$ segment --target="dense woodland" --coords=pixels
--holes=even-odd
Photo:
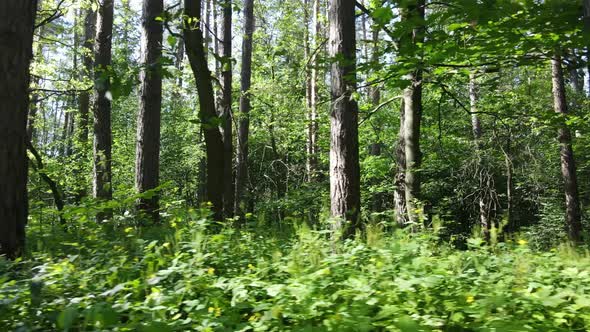
[[[586,331],[590,329],[590,43],[590,0],[0,0],[0,257],[0,331]]]

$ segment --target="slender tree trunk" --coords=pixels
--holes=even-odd
[[[404,127],[405,161],[406,162],[405,177],[405,198],[409,221],[413,223],[417,222],[416,205],[416,200],[419,199],[420,191],[420,180],[419,173],[422,157],[420,147],[420,132],[422,113],[422,70],[419,63],[416,69],[408,75],[409,77],[410,85],[404,89],[403,96],[405,108],[404,111]],[[424,0],[412,0],[407,7],[404,19],[411,22],[418,21],[418,22],[411,35],[406,38],[413,44],[406,53],[407,57],[412,57],[416,61],[417,55],[415,49],[417,43],[422,43],[424,39],[423,30],[424,9],[425,5]]]
[[[82,74],[83,77],[89,78],[92,72],[93,64],[92,50],[94,46],[94,42],[96,33],[96,12],[90,8],[86,12],[84,26],[84,38],[82,52],[83,73]],[[88,118],[90,107],[90,93],[87,91],[82,91],[79,96],[79,106],[78,131],[78,140],[81,152],[85,154],[88,142]]]
[[[575,161],[572,146],[572,139],[569,127],[565,123],[565,119],[558,131],[558,138],[560,145],[560,149],[561,169],[564,185],[566,208],[566,224],[569,237],[572,241],[577,242],[581,241],[581,231],[582,231],[580,206]],[[554,103],[554,110],[562,116],[566,116],[568,112],[566,100],[563,71],[561,61],[561,56],[557,52],[551,60],[552,68],[552,79]]]
[[[252,60],[254,23],[253,0],[244,0],[244,34],[242,44],[241,90],[240,101],[240,113],[238,134],[236,160],[235,208],[234,214],[240,217],[243,213],[245,202],[243,198],[244,192],[244,188],[248,178],[248,150],[249,128],[249,113],[251,108],[250,101],[250,93],[252,68]]]
[[[583,5],[584,9],[584,33],[586,41],[586,48],[587,74],[588,96],[590,96],[590,0],[585,0]]]
[[[28,215],[27,182],[28,167],[26,149],[27,133],[26,129],[29,100],[28,94],[30,79],[29,66],[32,55],[33,34],[37,4],[37,0],[1,0],[0,5],[0,44],[2,48],[0,55],[0,180],[0,236],[0,255],[5,255],[9,258],[15,258],[23,254],[25,246],[25,227]]]
[[[32,142],[34,142],[36,133],[35,122],[39,108],[41,103],[39,93],[35,91],[31,96],[31,101],[28,114],[27,121],[27,135]],[[38,42],[34,51],[34,55],[35,59],[40,59],[36,62],[41,62],[44,56],[43,54],[44,50],[42,39],[45,31],[44,26],[37,27]],[[32,79],[32,88],[39,88],[41,81],[40,77],[38,76]],[[37,3],[38,8],[41,8],[42,4],[42,0],[39,0]]]
[[[111,51],[112,45],[113,17],[113,0],[103,0],[98,8],[97,21],[96,42],[94,52],[95,57],[94,70],[95,87],[94,90],[94,136],[93,153],[94,157],[93,170],[93,194],[95,198],[106,200],[112,200],[112,174],[111,161],[112,157],[111,108],[110,77],[109,68],[111,65],[112,55]],[[106,211],[97,216],[98,221],[112,217],[112,211]]]
[[[140,97],[137,128],[136,163],[136,177],[135,182],[136,190],[140,193],[155,189],[159,184],[160,123],[161,119],[162,91],[161,59],[162,53],[163,26],[157,19],[163,12],[163,0],[144,0],[143,4],[142,33],[142,44],[141,58],[142,70],[140,74]],[[138,209],[147,213],[155,223],[159,221],[159,194],[154,194],[139,198]]]
[[[376,140],[369,146],[369,155],[376,156],[380,156],[381,154],[382,143],[380,139],[380,135],[382,130],[382,124],[374,125],[375,130]],[[379,32],[378,28],[374,28],[372,32],[372,48],[370,61],[375,65],[379,62]],[[376,84],[375,84],[367,90],[369,91],[372,107],[376,107],[380,104],[381,98],[381,94],[380,87]],[[373,211],[380,212],[383,210],[383,206],[384,200],[383,193],[375,193],[371,206],[372,206]]]
[[[331,216],[337,218],[332,227],[337,232],[342,231],[344,237],[351,237],[359,227],[360,201],[360,176],[358,134],[358,106],[352,95],[356,88],[356,62],[355,9],[355,2],[346,0],[330,0],[330,57],[343,60],[332,63],[332,77],[331,90],[332,108],[331,115],[330,178]],[[346,226],[341,222],[348,221]]]
[[[199,116],[205,139],[207,162],[207,191],[208,199],[213,205],[214,218],[220,221],[223,217],[223,200],[224,178],[223,174],[224,166],[224,147],[221,133],[218,127],[219,119],[215,110],[215,104],[211,74],[209,70],[204,50],[204,43],[202,31],[199,28],[199,22],[201,18],[201,10],[200,1],[196,0],[185,0],[183,31],[185,42],[185,47],[191,68],[194,75],[198,92],[200,109]]]
[[[475,176],[479,179],[478,197],[479,217],[479,222],[484,239],[489,242],[490,240],[491,229],[489,205],[487,203],[486,197],[488,181],[487,172],[483,163],[481,151],[481,142],[482,132],[481,123],[478,114],[478,110],[477,106],[479,98],[478,92],[479,88],[476,79],[476,74],[471,72],[469,79],[469,88],[470,106],[472,130],[473,134],[476,151],[477,164]]]
[[[233,119],[231,107],[232,103],[232,44],[231,40],[232,36],[231,30],[232,24],[232,0],[224,0],[222,4],[223,19],[222,30],[223,42],[221,42],[223,59],[224,59],[221,72],[222,78],[222,96],[220,105],[221,124],[224,147],[224,162],[223,175],[225,179],[224,184],[223,204],[224,208],[224,217],[232,217],[234,208],[233,153],[233,142],[232,125]]]
[[[315,23],[313,37],[309,38],[315,42],[308,41],[308,52],[306,59],[311,65],[311,69],[309,73],[307,84],[307,107],[308,111],[307,120],[307,142],[306,146],[307,152],[306,166],[307,176],[307,181],[311,182],[317,179],[317,173],[318,161],[317,157],[318,151],[317,143],[318,137],[318,114],[317,107],[319,83],[318,85],[319,63],[319,55],[322,36],[322,27],[320,17],[321,13],[320,0],[313,0],[313,15]],[[309,45],[313,45],[313,50],[309,49]],[[306,13],[308,12],[307,1],[306,2]],[[308,22],[305,27],[307,31]],[[309,18],[306,22],[311,20]]]
[[[398,225],[402,226],[406,225],[408,221],[408,217],[405,192],[405,180],[406,168],[404,122],[405,124],[405,106],[402,98],[400,113],[400,128],[397,141],[397,145],[395,150],[396,162],[396,167],[394,181],[395,186],[394,197],[394,204],[396,220]]]

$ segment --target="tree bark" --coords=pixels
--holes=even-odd
[[[108,69],[111,65],[112,57],[111,49],[112,45],[113,17],[113,0],[103,0],[99,6],[97,17],[97,23],[96,40],[94,52],[95,61],[94,68],[94,78],[95,82],[94,93],[94,122],[93,126],[94,132],[93,157],[93,194],[95,198],[103,200],[112,200],[112,173],[111,162],[112,156],[111,109],[110,74]],[[97,220],[107,219],[112,216],[112,211],[105,211],[97,215]]]
[[[419,171],[421,166],[422,156],[420,148],[420,132],[422,113],[422,72],[421,65],[418,64],[415,70],[408,75],[410,85],[404,89],[403,95],[404,103],[404,133],[405,161],[406,165],[405,174],[405,199],[409,222],[413,223],[417,223],[416,202],[419,198],[420,192],[420,180]],[[416,54],[417,44],[424,42],[424,29],[423,25],[425,5],[424,0],[412,0],[405,9],[404,19],[410,22],[418,22],[412,32],[406,39],[412,44],[405,46],[406,51],[404,55],[417,61],[420,54]]]
[[[560,128],[558,130],[558,138],[560,146],[561,171],[564,183],[564,187],[566,208],[566,215],[565,215],[567,231],[570,240],[578,243],[581,239],[581,233],[582,229],[581,220],[581,214],[578,189],[575,160],[572,147],[572,139],[570,130],[566,123],[564,118]],[[552,67],[552,79],[554,106],[554,111],[562,116],[566,116],[568,112],[566,100],[564,78],[560,54],[556,53],[551,61]]]
[[[213,205],[214,218],[220,221],[223,217],[223,200],[224,178],[223,174],[224,166],[224,147],[222,137],[219,128],[219,119],[215,110],[215,103],[211,76],[205,55],[204,47],[203,34],[199,27],[199,23],[201,18],[201,10],[200,1],[196,0],[185,0],[183,31],[187,56],[195,79],[198,92],[200,109],[199,116],[205,139],[207,162],[207,191],[208,199]]]
[[[84,26],[84,37],[82,53],[83,72],[82,77],[90,77],[93,67],[92,48],[93,50],[96,31],[96,12],[90,8],[86,12]],[[90,108],[90,93],[87,91],[82,91],[79,96],[79,106],[78,131],[78,141],[80,145],[80,149],[85,153],[88,142],[88,116]]]
[[[318,136],[318,113],[317,109],[319,85],[318,87],[319,61],[319,56],[322,32],[322,26],[320,18],[321,13],[320,0],[313,0],[313,15],[315,23],[314,31],[313,35],[308,42],[307,49],[308,49],[306,59],[311,65],[307,82],[307,107],[308,111],[307,118],[307,142],[306,146],[307,152],[306,166],[307,176],[307,181],[310,182],[317,180],[318,156],[317,158],[318,150],[317,144]],[[310,54],[311,50],[310,45],[313,45],[313,53]],[[308,10],[306,0],[306,14]],[[308,21],[312,21],[308,17]],[[306,23],[306,31],[308,31],[307,27]]]
[[[587,76],[588,92],[588,96],[590,96],[590,0],[585,0],[583,5],[584,9],[584,33],[586,41],[587,41],[586,46],[586,51],[587,71],[588,75]]]
[[[232,104],[232,40],[231,42],[232,35],[231,31],[232,23],[232,0],[226,0],[221,3],[222,7],[223,17],[222,32],[223,40],[221,44],[222,50],[223,62],[221,71],[222,79],[222,94],[220,106],[221,125],[223,138],[224,152],[224,166],[223,170],[224,184],[223,203],[224,217],[232,217],[234,209],[233,150],[233,140],[232,127],[233,117],[231,108]]]
[[[163,0],[144,0],[143,3],[141,64],[142,68],[140,75],[140,97],[137,127],[136,165],[136,175],[135,184],[137,192],[141,194],[154,189],[159,185],[160,124],[161,120],[162,92],[161,58],[162,54],[163,25],[156,20],[163,12]],[[159,195],[155,193],[139,198],[138,209],[149,215],[154,222],[159,222]]]
[[[0,254],[11,259],[23,255],[25,246],[25,228],[28,212],[27,187],[27,178],[28,168],[26,150],[27,133],[26,128],[29,103],[29,88],[30,78],[29,67],[32,55],[33,34],[37,4],[37,0],[2,0],[0,4],[0,179]]]
[[[380,156],[381,154],[382,143],[379,137],[382,130],[382,124],[374,125],[376,140],[370,144],[369,151],[369,155],[374,156]],[[371,58],[370,60],[374,66],[379,62],[379,30],[375,27],[372,32],[372,43]],[[371,103],[373,108],[377,107],[380,103],[381,97],[381,92],[378,84],[373,84],[368,90]],[[371,205],[374,212],[380,212],[383,210],[384,196],[380,191],[374,194]]]
[[[407,224],[408,220],[408,216],[405,195],[405,179],[406,169],[404,129],[405,117],[405,106],[402,98],[400,113],[400,128],[397,141],[397,145],[395,150],[396,162],[396,167],[394,179],[395,188],[394,195],[394,205],[396,221],[399,226],[403,226]]]
[[[330,0],[330,56],[339,60],[332,63],[331,70],[332,79],[331,88],[332,111],[330,115],[331,131],[330,162],[330,181],[331,215],[336,218],[333,224],[333,231],[341,232],[344,237],[351,237],[359,227],[360,201],[360,176],[358,134],[358,106],[352,95],[356,88],[356,62],[355,9],[355,2],[346,0]],[[347,221],[347,226],[343,225],[343,221]]]
[[[244,0],[244,34],[242,44],[241,88],[240,103],[240,111],[236,159],[235,205],[234,213],[238,216],[242,216],[244,208],[245,202],[243,198],[245,184],[248,178],[248,150],[249,128],[249,115],[251,107],[250,100],[250,94],[252,67],[252,60],[254,23],[253,0]]]

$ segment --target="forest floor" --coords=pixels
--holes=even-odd
[[[28,258],[13,262],[0,260],[0,330],[35,331],[61,330],[72,331],[439,331],[585,331],[590,324],[590,255],[565,245],[547,252],[534,251],[523,238],[485,247],[480,239],[470,239],[468,250],[457,250],[441,241],[433,231],[411,234],[401,231],[385,232],[381,227],[369,227],[364,235],[352,241],[332,242],[327,232],[300,227],[292,231],[270,232],[268,225],[239,230],[226,227],[214,232],[205,230],[210,222],[197,211],[170,216],[159,227],[136,227],[121,221],[118,227],[100,227],[91,221],[81,222],[65,231],[59,226],[28,225]]]

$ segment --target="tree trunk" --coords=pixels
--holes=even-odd
[[[408,75],[410,84],[403,92],[404,106],[404,127],[405,161],[406,165],[405,174],[405,199],[409,222],[413,223],[417,223],[416,202],[420,194],[420,183],[419,170],[421,166],[422,157],[420,147],[420,132],[422,113],[422,72],[421,65],[418,64],[415,70]],[[412,32],[407,38],[412,44],[406,47],[409,51],[404,55],[410,58],[414,58],[421,55],[416,54],[416,45],[423,42],[424,38],[423,32],[424,8],[425,7],[424,0],[414,0],[407,6],[404,19],[413,22],[418,22]]]
[[[322,36],[322,27],[320,17],[321,13],[320,0],[313,0],[313,16],[315,21],[315,25],[313,37],[308,42],[308,52],[306,59],[311,65],[311,69],[309,73],[309,78],[307,82],[307,106],[308,110],[307,121],[307,142],[306,146],[307,152],[306,166],[307,176],[307,181],[310,182],[317,180],[317,174],[318,160],[317,156],[318,152],[317,142],[318,138],[318,115],[317,106],[319,85],[318,87],[319,57],[320,47]],[[309,45],[313,45],[313,50],[310,49]],[[308,10],[306,0],[306,13]],[[308,17],[308,21],[312,21]],[[315,41],[312,44],[311,40]],[[314,52],[310,54],[311,50]],[[306,25],[307,32],[307,24]]]
[[[29,66],[32,55],[33,34],[37,4],[37,0],[1,0],[0,5],[0,138],[0,193],[0,255],[5,255],[9,258],[15,258],[23,254],[25,245],[25,228],[28,212],[27,187],[27,176],[28,170],[26,148],[26,130],[29,99],[28,95],[30,79]]]
[[[232,103],[232,40],[231,42],[232,35],[231,31],[232,21],[232,0],[226,0],[222,2],[223,21],[222,30],[223,41],[221,42],[223,61],[221,72],[222,78],[222,96],[220,106],[221,125],[223,138],[224,151],[224,162],[223,175],[224,179],[223,200],[224,217],[232,217],[234,208],[233,153],[233,142],[232,125],[233,119],[231,107]]]
[[[382,123],[374,126],[375,129],[376,139],[369,147],[369,155],[376,156],[380,156],[381,154],[382,143],[379,137],[382,130]],[[373,65],[377,64],[379,61],[379,50],[378,46],[379,38],[379,30],[375,27],[372,32],[372,42],[371,61]],[[373,108],[377,107],[380,103],[381,95],[380,87],[376,84],[374,84],[368,90],[371,103]],[[381,192],[375,193],[371,204],[373,211],[380,212],[383,210],[384,196]]]
[[[337,219],[333,225],[334,231],[341,232],[344,237],[351,237],[359,227],[360,199],[360,176],[358,134],[358,106],[352,95],[356,88],[356,58],[355,13],[355,2],[344,0],[330,0],[330,56],[341,60],[334,62],[331,69],[332,77],[331,89],[332,109],[331,113],[330,180],[331,215]],[[343,221],[347,221],[347,226],[343,225]]]
[[[581,215],[575,161],[572,146],[572,139],[569,127],[565,124],[565,117],[558,131],[558,138],[560,145],[560,149],[561,169],[564,185],[566,208],[566,225],[569,239],[578,243],[581,239],[582,224],[581,226]],[[562,116],[566,116],[568,112],[566,100],[563,71],[560,56],[557,52],[551,60],[552,68],[552,80],[554,103],[554,110]]]
[[[250,95],[252,64],[254,21],[253,4],[253,0],[244,0],[244,34],[242,44],[241,90],[240,101],[240,114],[238,134],[236,160],[235,206],[234,213],[240,217],[243,213],[245,203],[243,199],[244,189],[245,184],[248,178],[248,150],[249,128]]]
[[[199,99],[199,116],[205,139],[207,162],[207,191],[208,199],[213,205],[214,218],[220,221],[223,217],[223,199],[224,179],[223,173],[224,167],[224,147],[221,133],[218,127],[219,119],[215,110],[215,103],[212,84],[212,80],[205,55],[203,36],[202,32],[199,28],[199,22],[201,18],[201,10],[200,1],[194,0],[185,0],[183,31],[185,42],[185,47],[188,59],[195,78]]]
[[[82,53],[83,73],[83,77],[90,77],[93,67],[92,48],[93,50],[96,31],[96,11],[89,8],[86,13],[84,27],[84,39]],[[85,153],[88,142],[88,116],[90,108],[90,93],[87,91],[82,91],[79,96],[79,107],[78,130],[78,141],[80,145],[80,150]]]
[[[31,96],[31,100],[27,120],[27,135],[31,141],[31,142],[35,141],[35,136],[36,132],[35,123],[38,111],[40,107],[40,98],[39,94],[36,90]],[[40,59],[36,62],[41,62],[43,58],[44,45],[42,41],[43,36],[45,31],[44,26],[37,27],[38,42],[34,51],[34,55],[35,59]],[[31,85],[32,88],[39,88],[41,80],[39,76],[32,78],[33,83]],[[37,3],[38,8],[41,8],[42,4],[42,0],[39,0]]]
[[[405,106],[402,98],[400,113],[400,128],[395,153],[396,151],[396,168],[394,182],[395,186],[394,197],[394,204],[396,220],[399,226],[403,226],[407,224],[408,220],[408,216],[405,195],[405,179],[406,169],[404,129],[405,117]]]
[[[584,5],[583,3],[584,9],[584,30],[585,40],[587,41],[586,46],[586,56],[587,72],[588,96],[590,96],[590,0],[584,0]]]
[[[112,156],[111,109],[110,77],[109,68],[111,65],[112,53],[111,55],[113,23],[113,0],[103,0],[98,10],[97,21],[96,42],[94,52],[95,57],[94,72],[95,85],[94,92],[94,136],[93,153],[94,157],[93,170],[93,194],[95,198],[105,200],[112,200],[112,177],[111,160]],[[97,216],[97,220],[107,219],[112,216],[112,211],[105,211]]]
[[[163,0],[143,0],[142,34],[142,44],[141,58],[142,70],[140,74],[140,98],[137,125],[136,168],[136,176],[135,183],[136,189],[140,194],[156,188],[159,183],[160,124],[161,119],[162,91],[161,59],[162,53],[163,26],[157,19],[163,12]],[[159,201],[158,194],[153,193],[139,199],[138,209],[148,214],[154,222],[159,222]]]
[[[475,175],[479,180],[478,196],[479,218],[479,222],[484,239],[488,242],[490,241],[491,224],[489,218],[490,215],[486,198],[486,194],[488,189],[488,174],[483,163],[481,152],[481,142],[482,132],[481,123],[478,114],[477,104],[479,99],[478,92],[478,87],[475,73],[470,73],[469,80],[469,88],[470,106],[472,130],[473,134],[476,152],[477,164]]]

